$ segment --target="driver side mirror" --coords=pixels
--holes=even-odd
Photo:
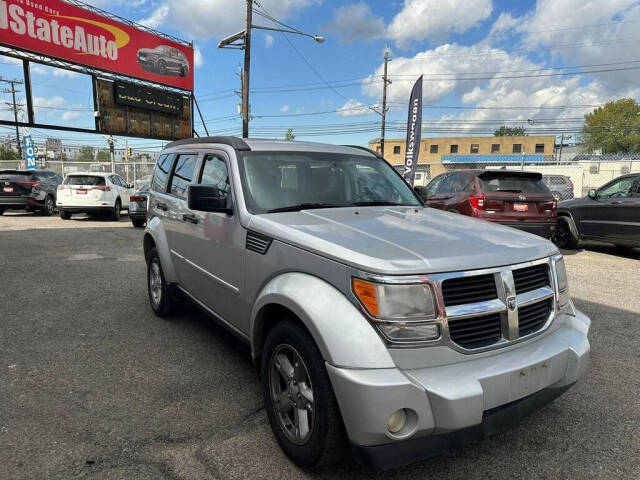
[[[590,189],[588,192],[588,197],[592,199],[596,199],[597,197],[597,191],[594,189]]]
[[[425,202],[427,201],[428,195],[428,191],[426,187],[422,186],[415,186],[414,188],[414,192]]]
[[[189,185],[187,190],[188,206],[189,209],[197,211],[225,213],[231,215],[234,211],[227,206],[228,197],[226,193],[220,191],[217,187],[210,185]]]

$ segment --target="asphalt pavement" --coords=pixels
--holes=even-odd
[[[248,348],[193,307],[187,307],[171,321],[155,318],[148,304],[141,230],[133,228],[127,217],[116,223],[104,220],[44,218],[29,214],[6,214],[0,218],[0,479],[281,479],[468,479],[501,478],[640,479],[640,250],[624,251],[605,246],[565,252],[571,292],[577,306],[592,318],[590,366],[586,377],[567,393],[514,428],[433,459],[385,473],[367,472],[350,460],[328,470],[311,473],[300,471],[284,457],[271,434]]]

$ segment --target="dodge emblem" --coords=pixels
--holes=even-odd
[[[509,310],[513,311],[516,309],[517,303],[516,298],[515,296],[511,296],[507,298],[507,306]]]

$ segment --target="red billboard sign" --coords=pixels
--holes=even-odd
[[[193,48],[163,37],[59,0],[0,0],[0,44],[94,68],[150,81],[187,90],[193,90]]]

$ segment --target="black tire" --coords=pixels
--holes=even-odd
[[[111,219],[115,221],[119,221],[121,216],[121,209],[122,209],[121,205],[121,201],[118,197],[115,202],[114,207],[111,212],[111,216],[110,214]]]
[[[569,249],[573,249],[577,248],[579,240],[575,232],[575,226],[572,219],[568,217],[560,216],[558,219],[556,230],[552,237],[552,241],[560,248]]]
[[[166,64],[164,61],[160,60],[158,63],[158,70],[160,74],[166,74]]]
[[[50,216],[54,214],[55,212],[55,201],[52,195],[48,195],[45,199],[44,206],[41,211],[42,216]]]
[[[59,209],[59,215],[62,220],[67,220],[71,219],[72,214],[69,212],[62,209]]]
[[[0,216],[2,216],[5,210],[6,209],[0,208]]]
[[[154,246],[149,253],[149,259],[147,267],[147,285],[150,304],[152,309],[157,316],[164,318],[172,315],[175,311],[178,304],[173,293],[172,288],[166,281],[164,275],[157,250]],[[158,271],[154,271],[157,265]]]
[[[133,226],[137,228],[141,228],[144,227],[145,223],[145,220],[143,219],[131,219]]]
[[[186,77],[187,73],[187,71],[185,67],[181,67],[180,70],[180,76],[182,77]]]
[[[267,336],[262,357],[262,374],[263,392],[266,409],[273,433],[285,454],[299,467],[307,469],[325,467],[341,460],[345,452],[349,450],[341,414],[325,366],[324,359],[310,334],[302,327],[294,321],[284,320],[275,325]],[[271,377],[278,374],[273,373],[272,362],[275,353],[292,347],[302,360],[312,387],[312,423],[309,436],[302,444],[293,442],[287,434],[274,404],[272,390]],[[279,376],[277,381],[283,381]]]

